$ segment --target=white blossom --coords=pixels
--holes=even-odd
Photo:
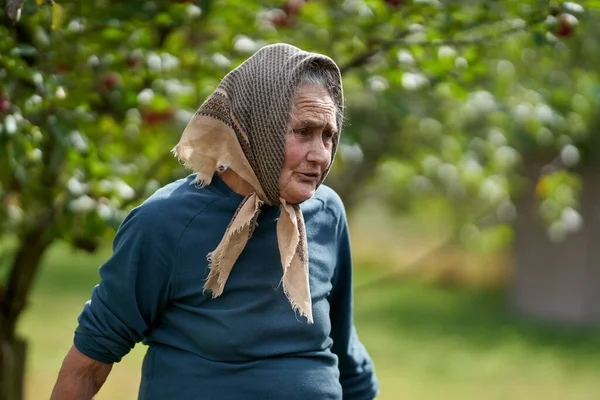
[[[358,144],[353,144],[349,145],[342,142],[339,147],[340,154],[343,158],[351,163],[355,164],[359,164],[363,161],[364,155],[361,148]]]
[[[468,62],[465,58],[461,57],[457,57],[455,61],[455,67],[458,68],[465,68],[468,66]]]
[[[71,143],[75,148],[77,150],[80,152],[84,152],[88,149],[88,145],[87,140],[83,137],[79,131],[75,130],[70,133],[69,138],[71,142]]]
[[[566,166],[570,167],[574,167],[579,163],[580,159],[580,153],[576,146],[569,144],[562,148],[560,155],[561,159]]]
[[[149,88],[146,88],[141,91],[140,92],[137,97],[137,101],[141,104],[149,104],[152,100],[154,98],[154,94],[153,90]]]
[[[404,64],[412,65],[416,62],[415,61],[411,53],[407,50],[400,50],[397,54],[397,59],[399,63]]]
[[[438,177],[442,182],[447,183],[459,180],[459,176],[457,167],[450,163],[443,163],[438,167],[437,172]]]
[[[550,107],[546,104],[542,103],[538,103],[535,107],[535,111],[534,111],[537,118],[541,121],[545,123],[550,123],[552,122],[554,118],[554,114],[555,114],[551,107]]]
[[[133,188],[123,181],[121,180],[116,180],[114,183],[114,188],[118,195],[122,198],[126,200],[128,200],[134,197],[135,196],[135,192]]]
[[[227,57],[220,53],[214,53],[211,58],[212,60],[217,66],[222,67],[228,67],[231,63],[231,59],[230,61]]]
[[[167,71],[169,71],[178,68],[180,64],[180,62],[178,58],[168,53],[163,53],[161,56],[161,66],[162,70]]]
[[[494,110],[496,107],[496,102],[494,96],[489,92],[484,90],[480,90],[474,92],[470,94],[467,101],[475,106],[479,110],[483,112],[488,112]]]
[[[572,13],[580,13],[584,12],[584,8],[580,4],[573,2],[566,2],[562,3],[562,5],[565,10]]]
[[[506,144],[507,140],[503,132],[498,128],[491,128],[488,133],[487,138],[490,143],[491,144],[496,147],[502,146]]]
[[[496,162],[499,166],[503,168],[507,168],[511,167],[516,164],[520,160],[520,156],[519,152],[515,149],[509,146],[504,145],[498,148],[494,154],[494,158]]]
[[[12,115],[10,114],[5,117],[4,122],[4,127],[5,131],[8,135],[12,135],[16,133],[17,129],[17,123],[16,118]]]
[[[59,86],[56,91],[55,94],[59,99],[64,99],[66,96],[66,92],[62,86]]]
[[[41,150],[42,149],[36,148],[31,151],[29,156],[32,161],[37,162],[41,160],[43,155],[43,154]]]
[[[152,52],[147,55],[146,60],[147,64],[149,68],[155,71],[161,71],[162,65],[161,57],[155,53],[152,53]]]
[[[254,53],[259,47],[255,41],[243,35],[239,35],[234,40],[234,50],[244,53]]]
[[[402,75],[402,85],[406,90],[413,91],[417,90],[428,84],[428,80],[427,77],[419,73],[415,73],[407,72]]]
[[[97,208],[96,206],[96,211],[100,217],[106,220],[111,218],[114,214],[112,209],[111,208],[111,207],[106,204],[102,203],[98,203]]]
[[[6,209],[7,213],[8,221],[12,222],[13,223],[19,223],[23,218],[24,214],[23,210],[19,207],[13,204],[8,204]]]
[[[580,213],[574,209],[570,207],[567,208],[562,211],[560,220],[566,229],[569,233],[575,233],[581,230],[584,222],[582,217]]]
[[[80,196],[87,192],[89,186],[79,181],[75,176],[71,177],[67,183],[67,188],[72,195],[76,196]]]
[[[440,46],[438,50],[438,58],[443,59],[455,58],[456,56],[456,50],[453,48],[449,46]]]
[[[92,68],[95,68],[99,66],[100,65],[100,61],[97,55],[92,55],[88,58],[87,63],[87,65]]]
[[[374,76],[369,79],[369,83],[372,90],[376,92],[380,92],[385,90],[388,86],[388,83],[386,79],[380,76]]]
[[[90,211],[94,209],[96,205],[96,201],[87,195],[83,195],[74,200],[69,203],[70,209],[75,212],[86,212]]]
[[[499,201],[505,197],[505,190],[503,186],[498,179],[494,179],[494,176],[486,179],[483,183],[480,188],[480,195],[485,199],[493,203]]]
[[[68,30],[72,32],[79,32],[83,30],[84,29],[84,25],[81,19],[74,19],[70,21],[67,27]]]
[[[189,4],[186,9],[186,10],[185,14],[189,17],[192,18],[196,18],[202,15],[202,9],[199,7],[193,4]]]
[[[101,193],[106,194],[110,193],[113,189],[113,183],[106,179],[103,179],[99,181],[98,185],[98,189]]]
[[[502,75],[507,76],[513,76],[515,73],[515,68],[512,62],[511,62],[507,60],[500,60],[497,65],[496,68],[497,72]]]

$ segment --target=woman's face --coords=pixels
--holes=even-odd
[[[337,135],[336,112],[336,107],[328,91],[320,85],[310,84],[304,84],[299,87],[295,97],[289,124],[290,128],[286,136],[286,150],[284,162],[280,176],[280,195],[287,203],[294,204],[300,203],[313,196],[317,186],[321,180],[322,175],[330,165],[333,148],[333,138]]]

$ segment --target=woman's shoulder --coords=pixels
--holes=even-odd
[[[200,187],[194,183],[194,177],[192,175],[185,178],[174,181],[158,189],[141,204],[133,210],[139,217],[139,219],[145,223],[155,226],[167,225],[172,226],[180,224],[185,225],[192,219],[203,213],[214,203],[223,199],[222,195],[209,186],[204,187]]]
[[[343,202],[339,195],[330,187],[325,185],[321,185],[319,187],[311,199],[306,202],[306,208],[312,208],[317,207],[326,212],[332,213],[336,219],[345,218],[346,213]]]

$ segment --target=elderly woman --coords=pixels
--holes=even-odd
[[[80,316],[73,346],[63,363],[52,399],[90,399],[96,394],[115,364],[140,340],[149,346],[143,365],[139,399],[296,399],[300,400],[373,399],[379,391],[371,359],[357,337],[352,318],[351,252],[345,210],[337,194],[322,184],[336,153],[342,123],[343,101],[340,71],[330,58],[281,44],[264,47],[228,75],[190,121],[174,152],[195,174],[162,188],[128,215],[115,237],[113,256],[100,268],[101,280]]]

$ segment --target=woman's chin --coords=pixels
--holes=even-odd
[[[315,194],[315,190],[312,186],[311,188],[295,188],[295,190],[289,190],[281,197],[289,204],[299,204],[311,198]]]

